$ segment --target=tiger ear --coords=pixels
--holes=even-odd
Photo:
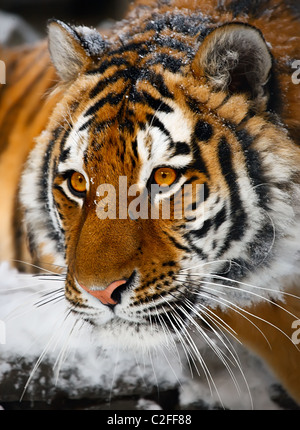
[[[228,90],[232,93],[239,92],[248,92],[255,101],[265,97],[265,87],[268,81],[272,64],[272,58],[263,36],[259,30],[247,24],[239,23],[229,23],[221,26],[215,29],[205,37],[195,57],[193,64],[193,70],[196,75],[205,77],[212,85],[216,89]]]
[[[69,82],[77,78],[78,74],[87,66],[92,63],[94,57],[98,56],[105,50],[105,42],[101,35],[96,30],[83,26],[70,26],[67,24],[58,20],[50,20],[48,24],[48,41],[49,49],[52,61],[59,75],[63,81]]]

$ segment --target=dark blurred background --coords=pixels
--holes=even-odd
[[[13,42],[8,41],[8,44],[16,44],[18,40],[16,34],[20,32],[20,27],[25,25],[28,31],[33,30],[32,37],[34,37],[34,33],[38,36],[45,37],[47,21],[50,18],[57,18],[75,24],[84,24],[90,26],[97,26],[101,23],[121,19],[126,11],[131,0],[0,0],[0,41],[8,31],[8,26],[10,32],[12,27],[15,27]],[[13,16],[14,15],[20,18],[17,23]]]

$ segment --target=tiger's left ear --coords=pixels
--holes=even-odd
[[[106,44],[103,38],[98,31],[84,26],[71,26],[58,20],[50,20],[48,24],[48,39],[49,49],[52,61],[61,79],[66,82],[70,82],[77,78],[80,72],[86,67],[93,62],[93,58],[99,56],[104,51]]]
[[[268,81],[272,64],[272,57],[261,33],[259,30],[247,24],[241,23],[229,23],[221,26],[215,29],[205,37],[195,57],[193,64],[193,70],[196,75],[205,77],[211,84],[216,89],[228,90],[232,93],[239,92],[247,92],[255,100],[265,98],[265,87]]]

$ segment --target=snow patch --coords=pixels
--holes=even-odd
[[[0,346],[0,401],[4,402],[13,397],[17,402],[26,388],[24,398],[51,402],[55,389],[64,391],[71,398],[81,398],[85,397],[109,399],[122,395],[128,395],[139,392],[141,397],[136,406],[140,409],[159,409],[160,406],[144,397],[152,391],[180,388],[180,402],[182,410],[190,405],[206,405],[205,408],[253,409],[277,409],[269,398],[268,389],[273,380],[261,363],[241,347],[235,347],[243,372],[236,368],[234,372],[237,381],[234,381],[228,371],[211,350],[203,345],[199,346],[201,354],[208,366],[212,378],[209,384],[203,371],[199,365],[199,372],[190,369],[185,360],[184,353],[173,354],[166,350],[154,350],[147,353],[120,348],[117,344],[113,347],[103,347],[96,331],[91,330],[89,324],[79,321],[70,313],[63,296],[63,281],[54,275],[35,276],[21,274],[10,268],[7,263],[1,263],[0,268],[0,320],[5,322],[6,336],[6,343]],[[7,386],[7,377],[10,373],[14,375],[9,381],[13,381]]]

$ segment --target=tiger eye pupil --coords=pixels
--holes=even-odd
[[[71,177],[71,184],[73,189],[78,192],[82,192],[86,191],[86,182],[84,177],[81,173],[75,172],[74,172]]]
[[[177,175],[175,170],[171,168],[160,168],[156,170],[154,177],[156,183],[161,186],[170,186],[175,180]]]

